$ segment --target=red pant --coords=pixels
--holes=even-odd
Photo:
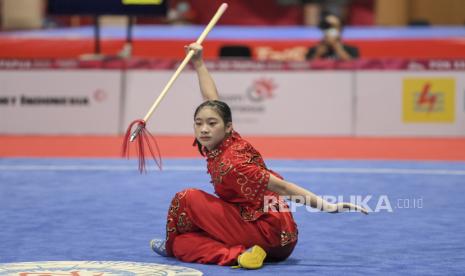
[[[267,253],[267,261],[280,261],[286,259],[292,252],[296,241],[281,247],[281,224],[278,216],[291,214],[277,213],[265,213],[255,221],[244,221],[237,206],[197,189],[188,189],[176,194],[172,201],[168,215],[167,228],[167,240],[166,247],[168,254],[182,261],[223,265],[233,265],[237,263],[237,257],[248,248],[259,244]]]

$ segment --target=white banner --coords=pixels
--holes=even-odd
[[[15,70],[2,70],[0,74],[0,134],[103,134],[114,135],[118,133],[119,123],[121,88],[121,74],[119,70],[29,70],[25,71]]]
[[[265,71],[261,72],[233,71],[215,71],[211,73],[215,80],[221,98],[230,105],[233,113],[233,120],[234,128],[242,134],[253,135],[350,135],[352,130],[352,72],[298,71]],[[148,128],[159,134],[172,134],[193,135],[193,114],[195,109],[202,101],[195,72],[186,70],[175,83],[148,123]],[[154,71],[134,70],[128,73],[127,82],[126,111],[124,125],[128,125],[132,120],[143,117],[172,75],[173,71]]]
[[[431,136],[444,137],[465,136],[465,75],[460,71],[357,71],[295,70],[281,71],[266,70],[260,71],[212,70],[220,95],[232,108],[234,128],[242,134],[251,135],[303,136],[310,135],[347,136]],[[173,70],[129,70],[123,76],[120,70],[82,69],[31,69],[17,70],[0,70],[0,134],[74,134],[113,135],[123,132],[132,120],[142,118],[173,74]],[[179,77],[148,123],[148,128],[155,133],[166,135],[193,135],[193,111],[202,101],[195,71],[186,70]]]
[[[359,71],[356,75],[357,100],[356,105],[356,134],[362,136],[465,136],[465,109],[464,105],[465,79],[463,72],[416,72],[394,71],[382,71],[370,72]]]

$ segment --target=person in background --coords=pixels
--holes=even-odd
[[[318,27],[323,33],[323,39],[315,46],[310,48],[305,58],[309,60],[320,59],[333,59],[346,61],[354,59],[359,57],[359,52],[358,48],[343,43],[341,36],[342,27],[342,23],[340,19],[335,15],[331,14],[325,14],[322,18]]]
[[[349,7],[354,0],[300,0],[303,8],[303,24],[310,26],[316,26],[320,21],[324,11],[335,15],[345,22],[346,22]]]
[[[192,7],[190,0],[171,0],[169,3],[169,7],[166,18],[166,22],[171,24],[178,25],[185,25],[194,24],[198,15],[196,11]]]

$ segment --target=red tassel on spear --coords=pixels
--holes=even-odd
[[[123,143],[122,152],[123,157],[129,158],[129,154],[130,142],[137,140],[137,152],[139,163],[139,172],[144,172],[146,168],[145,163],[145,145],[148,148],[151,156],[155,161],[159,168],[162,169],[161,156],[157,142],[153,136],[146,128],[146,124],[152,114],[182,71],[194,54],[194,50],[190,50],[169,81],[153,104],[144,118],[133,121],[129,126],[125,134]],[[220,18],[228,6],[225,2],[219,8],[197,40],[196,43],[201,44],[211,30]],[[153,150],[154,146],[158,153],[158,160]],[[135,125],[136,127],[133,132],[132,130]]]
[[[125,134],[122,153],[124,157],[129,158],[129,143],[134,141],[137,137],[137,153],[139,162],[138,166],[140,173],[144,172],[146,168],[145,163],[145,143],[149,150],[150,154],[159,168],[162,169],[162,161],[160,151],[158,145],[155,138],[145,127],[146,124],[144,120],[134,120],[129,126]],[[158,158],[156,157],[153,149],[151,144],[154,144],[156,148],[158,154]],[[135,130],[130,137],[133,125],[137,125]]]

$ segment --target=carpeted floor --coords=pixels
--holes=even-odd
[[[273,274],[282,275],[310,274],[319,275],[462,275],[465,270],[465,222],[464,218],[465,162],[319,161],[270,160],[267,165],[288,179],[321,195],[338,196],[349,202],[351,196],[361,196],[374,212],[367,216],[357,213],[332,214],[312,212],[301,206],[296,206],[295,217],[299,227],[299,243],[288,261],[276,264],[268,264],[260,270],[246,271],[211,265],[185,264],[170,258],[159,257],[150,251],[149,239],[164,236],[166,212],[171,198],[176,192],[188,187],[194,187],[212,192],[204,161],[200,159],[167,159],[164,172],[152,171],[139,176],[134,160],[98,159],[52,159],[2,158],[0,162],[0,263],[35,261],[77,261],[86,260],[148,262],[186,266],[200,270],[206,275],[250,274],[257,275]]]

